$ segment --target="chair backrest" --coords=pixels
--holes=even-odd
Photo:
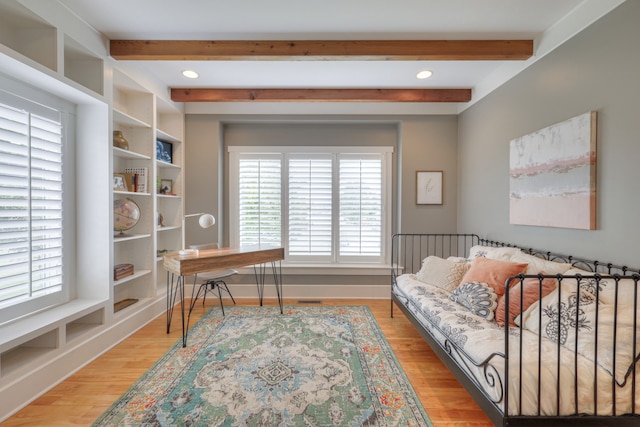
[[[190,245],[189,248],[191,249],[204,250],[211,249],[215,249],[219,248],[219,245],[216,243],[206,243],[208,244]]]

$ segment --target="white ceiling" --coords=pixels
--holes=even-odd
[[[446,39],[534,39],[535,57],[525,62],[475,61],[163,61],[135,63],[170,87],[269,88],[473,88],[475,101],[625,0],[295,0],[71,0],[57,0],[109,39],[283,40]],[[185,79],[180,72],[187,68],[196,70],[202,76],[196,80]],[[415,76],[421,69],[430,69],[435,73],[429,80],[418,80]]]

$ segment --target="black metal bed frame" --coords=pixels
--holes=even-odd
[[[452,341],[446,340],[442,343],[435,339],[414,313],[419,307],[403,297],[395,292],[396,279],[400,274],[417,272],[421,267],[423,259],[431,255],[446,258],[450,256],[467,257],[472,246],[479,245],[494,247],[512,247],[521,249],[525,253],[547,260],[572,264],[574,267],[594,273],[596,282],[604,278],[613,278],[617,283],[621,278],[633,279],[635,284],[634,319],[633,347],[633,355],[637,355],[636,336],[640,322],[640,307],[637,299],[640,270],[623,266],[580,258],[484,239],[475,234],[395,234],[392,239],[391,290],[391,318],[396,304],[436,354],[468,392],[495,425],[502,426],[558,425],[595,426],[640,426],[640,409],[636,407],[636,368],[640,359],[636,356],[624,382],[631,381],[631,413],[618,415],[614,403],[613,410],[615,415],[601,416],[581,414],[577,409],[575,415],[544,416],[540,415],[523,415],[519,407],[519,414],[505,414],[498,405],[504,402],[504,408],[509,408],[509,375],[515,375],[518,382],[520,377],[509,371],[509,328],[505,328],[505,347],[480,364],[475,363]],[[526,278],[539,278],[541,284],[544,278],[552,277],[558,280],[581,280],[581,275],[569,276],[518,275],[507,280],[507,289],[512,280],[522,280]],[[490,363],[493,357],[504,358],[505,371],[503,376]],[[462,364],[480,367],[484,375],[475,377]],[[487,387],[498,392],[496,397],[492,397],[485,391]],[[612,391],[615,403],[616,378],[612,377]],[[559,398],[561,392],[559,380],[554,391]],[[594,407],[597,408],[597,394],[594,393]],[[616,290],[615,314],[617,319],[617,294]],[[614,336],[617,330],[617,320],[614,320]],[[539,398],[537,414],[541,414]],[[509,306],[507,291],[505,305]],[[577,378],[574,383],[574,390],[577,390]],[[538,384],[538,398],[541,391]]]

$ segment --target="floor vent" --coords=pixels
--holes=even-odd
[[[298,300],[297,304],[322,304],[322,301],[320,300]]]

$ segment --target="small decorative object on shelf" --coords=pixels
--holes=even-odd
[[[159,193],[165,195],[174,195],[176,194],[172,192],[173,182],[173,181],[169,179],[161,179],[161,181]]]
[[[156,159],[168,163],[173,163],[173,147],[172,143],[160,140],[156,140]]]
[[[128,142],[123,135],[122,131],[114,131],[113,134],[113,146],[119,148],[126,150],[129,150],[129,146]]]
[[[134,268],[133,264],[118,264],[114,266],[114,280],[119,280],[123,278],[134,274]]]
[[[132,199],[120,199],[114,200],[114,231],[120,232],[119,236],[123,236],[124,232],[134,227],[140,219],[141,212],[139,207]]]
[[[126,177],[124,174],[118,173],[114,173],[113,176],[113,189],[116,190],[123,190],[125,191],[129,190],[127,186]]]
[[[164,227],[164,219],[163,215],[159,212],[157,212],[157,217],[156,215],[157,221],[157,226],[160,227]]]

